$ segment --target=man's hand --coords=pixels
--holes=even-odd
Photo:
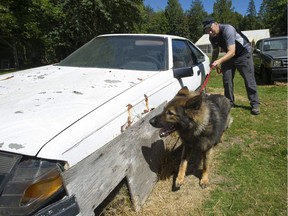
[[[220,61],[217,60],[212,63],[210,65],[211,70],[216,68],[217,73],[219,74],[223,73],[222,72],[220,68]]]
[[[217,60],[215,61],[214,62],[210,64],[211,69],[213,69],[218,65],[218,61]]]

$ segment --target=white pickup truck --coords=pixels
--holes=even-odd
[[[21,215],[87,215],[93,215],[93,209],[106,197],[89,188],[88,181],[94,182],[94,186],[104,191],[103,184],[97,186],[97,178],[87,174],[69,171],[122,134],[135,123],[142,119],[152,110],[172,98],[181,87],[186,86],[191,90],[198,90],[210,70],[208,57],[189,40],[176,36],[144,34],[112,34],[98,36],[74,52],[62,61],[56,64],[0,75],[0,215],[10,216]],[[80,182],[86,182],[76,194],[66,184],[70,180]],[[102,152],[89,169],[97,170],[101,163]],[[113,172],[104,172],[101,178],[109,182],[113,177]],[[87,207],[77,202],[83,198],[90,201]],[[108,160],[117,160],[111,156]],[[120,183],[115,180],[114,184]]]

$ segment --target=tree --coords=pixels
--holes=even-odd
[[[51,29],[58,25],[62,17],[61,12],[56,4],[50,0],[13,0],[3,1],[0,2],[0,7],[4,12],[0,19],[1,21],[1,41],[5,41],[12,49],[14,54],[15,66],[18,67],[18,56],[19,58],[19,64],[41,64],[45,54],[46,39]]]
[[[262,28],[266,28],[270,29],[270,32],[271,36],[276,36],[287,35],[287,4],[286,0],[263,0],[263,1],[260,7],[259,16],[260,23]]]
[[[251,30],[256,29],[260,26],[259,25],[257,21],[257,16],[256,9],[255,5],[254,0],[250,0],[249,3],[246,14],[245,18],[244,16],[243,25],[244,29],[241,30]]]
[[[150,13],[150,19],[148,19],[147,28],[147,33],[161,34],[165,34],[169,31],[168,28],[168,22],[166,18],[165,13],[164,11],[159,11],[155,12],[154,11],[151,15]]]
[[[216,20],[217,21],[221,23],[226,23],[230,24],[236,28],[240,30],[243,30],[241,29],[241,25],[243,18],[244,17],[240,14],[234,11],[234,7],[232,7],[232,1],[230,0],[216,0],[216,1],[213,6],[213,16]]]
[[[65,57],[73,51],[97,35],[105,33],[131,33],[140,31],[143,24],[143,0],[52,0],[0,0],[0,46],[13,50],[15,60],[19,59],[20,65],[25,64],[31,66],[56,62]]]
[[[178,0],[168,0],[167,5],[165,9],[165,16],[167,20],[168,26],[168,30],[167,34],[177,35],[180,36],[187,37],[189,36],[187,22],[182,8]]]
[[[11,53],[14,58],[14,65],[17,69],[19,66],[18,55],[16,47],[16,41],[14,37],[13,32],[17,27],[16,20],[14,16],[12,11],[10,10],[10,6],[13,2],[10,0],[5,1],[1,0],[0,3],[0,44],[7,47],[8,48],[6,52]],[[0,58],[5,56],[1,56],[3,55],[7,56],[7,54],[3,53],[0,57]],[[2,50],[3,52],[4,47],[3,46]]]
[[[204,19],[208,16],[208,13],[205,11],[201,0],[193,0],[191,4],[190,10],[188,10],[186,14],[187,14],[189,31],[189,37],[191,41],[195,43],[203,34],[203,28],[202,23]]]
[[[230,0],[216,0],[213,6],[213,15],[215,19],[216,20],[221,23],[229,23],[233,25],[233,23],[231,23],[233,19],[233,13],[234,9],[232,6],[232,1]]]
[[[66,0],[63,6],[63,10],[66,14],[64,26],[65,31],[61,37],[66,38],[70,42],[69,46],[73,51],[99,34],[110,33],[133,33],[140,28],[136,25],[142,23],[143,13],[143,0]]]

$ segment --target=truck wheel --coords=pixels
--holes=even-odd
[[[261,76],[262,80],[264,83],[265,84],[271,84],[271,76],[270,72],[266,69],[265,68],[261,68]]]

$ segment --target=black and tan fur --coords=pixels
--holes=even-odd
[[[202,95],[195,92],[189,92],[188,87],[183,87],[172,100],[167,103],[162,113],[150,119],[150,123],[153,127],[160,128],[160,137],[164,137],[175,131],[177,131],[182,141],[183,148],[179,170],[175,183],[175,187],[180,187],[183,183],[188,163],[193,149],[196,149],[203,153],[203,165],[202,176],[200,182],[201,187],[204,188],[209,184],[209,172],[212,155],[212,150],[215,145],[220,142],[223,132],[229,127],[232,120],[230,113],[231,106],[228,100],[222,95]]]

